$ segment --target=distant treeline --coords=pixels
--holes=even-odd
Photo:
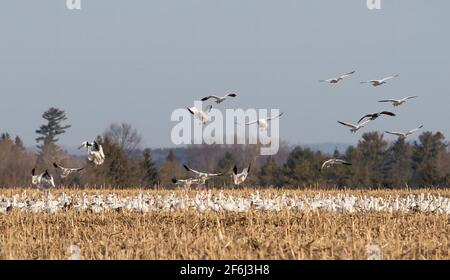
[[[12,137],[7,132],[0,135],[0,187],[25,187],[31,185],[31,169],[36,168],[38,173],[46,168],[54,175],[58,185],[83,187],[136,188],[174,187],[171,181],[173,177],[181,179],[194,176],[183,168],[184,163],[195,169],[208,172],[222,172],[230,169],[230,173],[209,182],[209,186],[224,187],[231,187],[231,170],[236,164],[239,170],[251,164],[250,174],[243,186],[276,187],[304,187],[393,188],[450,187],[450,153],[443,133],[426,131],[419,135],[418,140],[411,143],[401,139],[391,143],[385,140],[380,132],[364,133],[356,146],[349,146],[342,155],[337,148],[333,154],[327,154],[300,146],[290,147],[285,143],[281,143],[279,151],[275,156],[259,156],[260,145],[190,145],[186,147],[173,149],[141,149],[141,136],[130,124],[113,124],[95,139],[103,146],[106,157],[104,164],[95,166],[88,162],[86,157],[74,156],[60,149],[56,136],[64,133],[71,126],[60,124],[66,120],[64,111],[55,108],[51,108],[42,115],[47,122],[36,131],[38,153],[34,153],[25,148],[19,136]],[[66,167],[86,167],[83,171],[71,175],[63,180],[58,177],[53,162]],[[321,170],[322,163],[331,157],[345,159],[353,164],[349,166],[335,166]]]
[[[153,155],[154,150],[149,149],[128,151],[107,136],[101,136],[97,139],[103,146],[106,156],[105,164],[95,168],[84,158],[69,155],[62,151],[52,158],[64,166],[71,167],[86,166],[86,169],[63,180],[57,178],[58,184],[66,186],[128,188],[136,187],[143,188],[165,187],[170,188],[174,187],[170,180],[174,177],[185,178],[194,176],[183,169],[183,164],[187,164],[198,170],[217,172],[231,169],[235,164],[241,169],[252,163],[250,175],[245,184],[246,186],[305,187],[317,186],[322,187],[377,188],[431,187],[435,186],[446,187],[450,186],[450,156],[444,136],[440,133],[423,132],[415,143],[407,143],[402,138],[391,144],[383,139],[383,135],[377,132],[364,133],[356,146],[350,146],[343,155],[337,150],[331,155],[298,146],[290,148],[285,144],[281,146],[279,153],[274,156],[259,156],[259,147],[255,145],[194,145],[182,148],[155,151],[159,156],[166,154],[160,164],[156,164]],[[0,139],[0,187],[14,187],[31,186],[30,171],[34,166],[39,170],[48,169],[54,175],[57,171],[45,160],[39,160],[40,155],[31,152],[24,148],[20,137],[12,138],[5,132]],[[321,163],[331,157],[340,158],[351,162],[352,166],[336,166],[320,171]],[[231,177],[226,175],[210,182],[208,186],[226,187],[231,185]]]

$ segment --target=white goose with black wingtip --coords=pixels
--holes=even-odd
[[[387,83],[385,82],[387,81],[394,78],[398,77],[400,75],[394,75],[392,76],[386,77],[382,79],[378,80],[371,80],[360,82],[361,84],[370,83],[375,87],[380,86]]]
[[[386,99],[378,101],[379,102],[388,102],[392,103],[393,106],[399,106],[405,103],[406,103],[406,101],[410,99],[416,98],[419,96],[408,96],[401,99]]]
[[[32,170],[32,184],[37,186],[39,190],[43,191],[47,191],[50,188],[55,187],[55,185],[53,177],[49,174],[48,170],[46,170],[40,174],[36,176],[35,169],[34,167]]]
[[[241,173],[238,173],[238,170],[236,164],[233,169],[233,175],[232,173],[233,179],[233,181],[235,185],[239,185],[245,181],[249,173],[251,166],[251,164],[249,164],[249,166],[244,169],[243,170]]]
[[[221,176],[228,172],[227,171],[220,173],[208,173],[197,171],[193,169],[192,169],[186,165],[183,165],[186,170],[192,172],[197,175],[197,178],[201,181],[198,183],[203,184],[205,184],[206,181],[211,178]]]
[[[408,136],[422,128],[423,128],[423,125],[420,126],[411,130],[407,132],[399,132],[385,131],[386,133],[397,136],[402,139],[406,139]]]
[[[208,115],[212,108],[212,106],[210,105],[203,111],[198,109],[194,106],[186,109],[197,119],[203,124],[207,123],[209,120],[209,115]]]
[[[194,184],[200,184],[201,182],[201,180],[197,178],[179,179],[178,180],[175,176],[174,178],[173,176],[172,181],[175,185],[179,185],[183,186],[183,188],[187,190],[190,189],[191,185]]]
[[[328,168],[334,165],[350,165],[352,164],[344,160],[334,158],[326,160],[322,165],[321,168],[322,171],[324,168]]]
[[[96,165],[100,165],[104,163],[105,157],[102,146],[95,141],[92,142],[84,141],[80,147],[78,148],[80,149],[84,147],[87,149],[88,155],[88,160],[92,162]]]
[[[365,121],[364,122],[355,124],[339,121],[337,122],[345,126],[350,127],[350,131],[353,133],[355,133],[362,128],[368,123],[372,120],[369,119]]]
[[[78,168],[69,168],[63,167],[60,165],[56,163],[53,163],[53,166],[62,173],[60,175],[61,178],[65,178],[69,176],[70,174],[78,172],[84,169],[84,167]]]
[[[387,111],[383,111],[381,112],[373,113],[364,115],[358,122],[359,123],[365,119],[374,120],[381,116],[382,115],[392,116],[396,116],[395,113],[394,113]]]
[[[205,101],[209,99],[214,99],[217,104],[221,103],[227,99],[227,97],[235,97],[238,95],[234,93],[230,93],[225,95],[220,97],[221,96],[212,95],[202,98],[201,101]]]
[[[350,76],[351,75],[355,73],[355,71],[353,71],[342,75],[338,77],[328,79],[324,80],[319,80],[319,82],[326,82],[331,84],[335,84],[341,81],[345,78]]]
[[[249,125],[256,124],[258,125],[260,129],[264,130],[268,128],[268,125],[271,120],[281,117],[284,113],[280,113],[279,115],[271,117],[265,118],[261,118],[257,120],[245,123],[245,125]]]

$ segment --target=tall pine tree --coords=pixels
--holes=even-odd
[[[383,185],[393,188],[401,188],[407,186],[410,180],[412,175],[411,162],[412,151],[411,147],[403,138],[399,138],[386,152],[384,158],[384,163],[383,167],[384,179]]]
[[[57,136],[65,133],[67,129],[71,127],[71,125],[63,125],[62,123],[67,120],[66,115],[64,111],[56,108],[51,107],[43,113],[42,117],[46,120],[46,124],[41,125],[41,127],[35,132],[39,135],[36,139],[37,147],[39,150],[38,164],[42,165],[49,166],[58,159],[59,148],[57,144],[58,140]]]
[[[147,148],[143,152],[143,158],[141,164],[141,166],[143,174],[143,182],[144,186],[153,186],[157,184],[158,184],[158,171],[155,162],[154,162],[152,157],[151,150]]]
[[[280,186],[279,178],[280,174],[279,175],[280,170],[273,156],[268,156],[265,163],[261,168],[259,175],[259,184],[262,186]]]

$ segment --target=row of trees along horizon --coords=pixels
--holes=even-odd
[[[174,188],[171,178],[187,178],[195,176],[182,168],[184,163],[199,171],[220,172],[230,169],[236,164],[240,170],[252,163],[250,174],[243,186],[300,188],[309,187],[336,188],[389,188],[450,187],[450,153],[443,133],[426,131],[419,135],[418,140],[411,143],[399,139],[389,144],[380,132],[367,132],[362,135],[356,146],[349,146],[342,155],[337,149],[331,155],[299,146],[291,148],[285,142],[281,143],[279,152],[273,156],[259,156],[259,145],[192,145],[182,148],[164,150],[165,158],[158,165],[153,158],[154,150],[147,148],[141,149],[141,138],[137,130],[127,123],[112,124],[96,139],[104,148],[106,159],[103,165],[95,167],[87,162],[87,158],[68,154],[58,146],[58,136],[63,134],[70,128],[64,111],[56,108],[49,108],[42,116],[45,122],[36,132],[37,154],[26,148],[19,136],[12,137],[6,132],[2,133],[0,139],[0,187],[31,187],[31,169],[35,167],[39,172],[47,168],[54,176],[57,184],[63,186],[118,188]],[[87,167],[82,171],[63,180],[56,176],[57,172],[52,165],[55,161],[66,167]],[[321,164],[330,157],[341,158],[351,162],[352,166],[336,166],[320,171]],[[231,173],[210,181],[209,186],[232,187]]]

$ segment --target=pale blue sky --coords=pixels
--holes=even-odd
[[[328,0],[158,0],[152,1],[82,0],[82,11],[66,11],[65,1],[3,0],[0,7],[0,130],[22,136],[27,145],[34,145],[35,131],[42,122],[40,114],[51,105],[66,110],[72,127],[60,140],[64,146],[73,146],[102,132],[112,122],[130,122],[142,133],[145,146],[156,147],[170,146],[170,114],[174,109],[191,105],[194,100],[213,93],[221,94],[229,90],[238,91],[239,98],[220,104],[218,108],[278,108],[285,113],[280,123],[281,137],[292,144],[326,142],[356,143],[361,134],[354,135],[335,121],[356,121],[365,113],[394,108],[390,105],[378,103],[379,99],[417,95],[421,97],[394,110],[399,117],[379,119],[364,130],[409,130],[423,123],[427,130],[440,131],[450,138],[449,113],[450,94],[447,83],[450,76],[449,1],[398,0],[394,1],[382,0],[382,10],[372,11],[367,9],[365,0],[336,1]],[[322,85],[318,80],[335,76],[356,69],[356,74],[338,86]],[[400,73],[398,78],[379,88],[358,84],[363,80],[387,76]]]

